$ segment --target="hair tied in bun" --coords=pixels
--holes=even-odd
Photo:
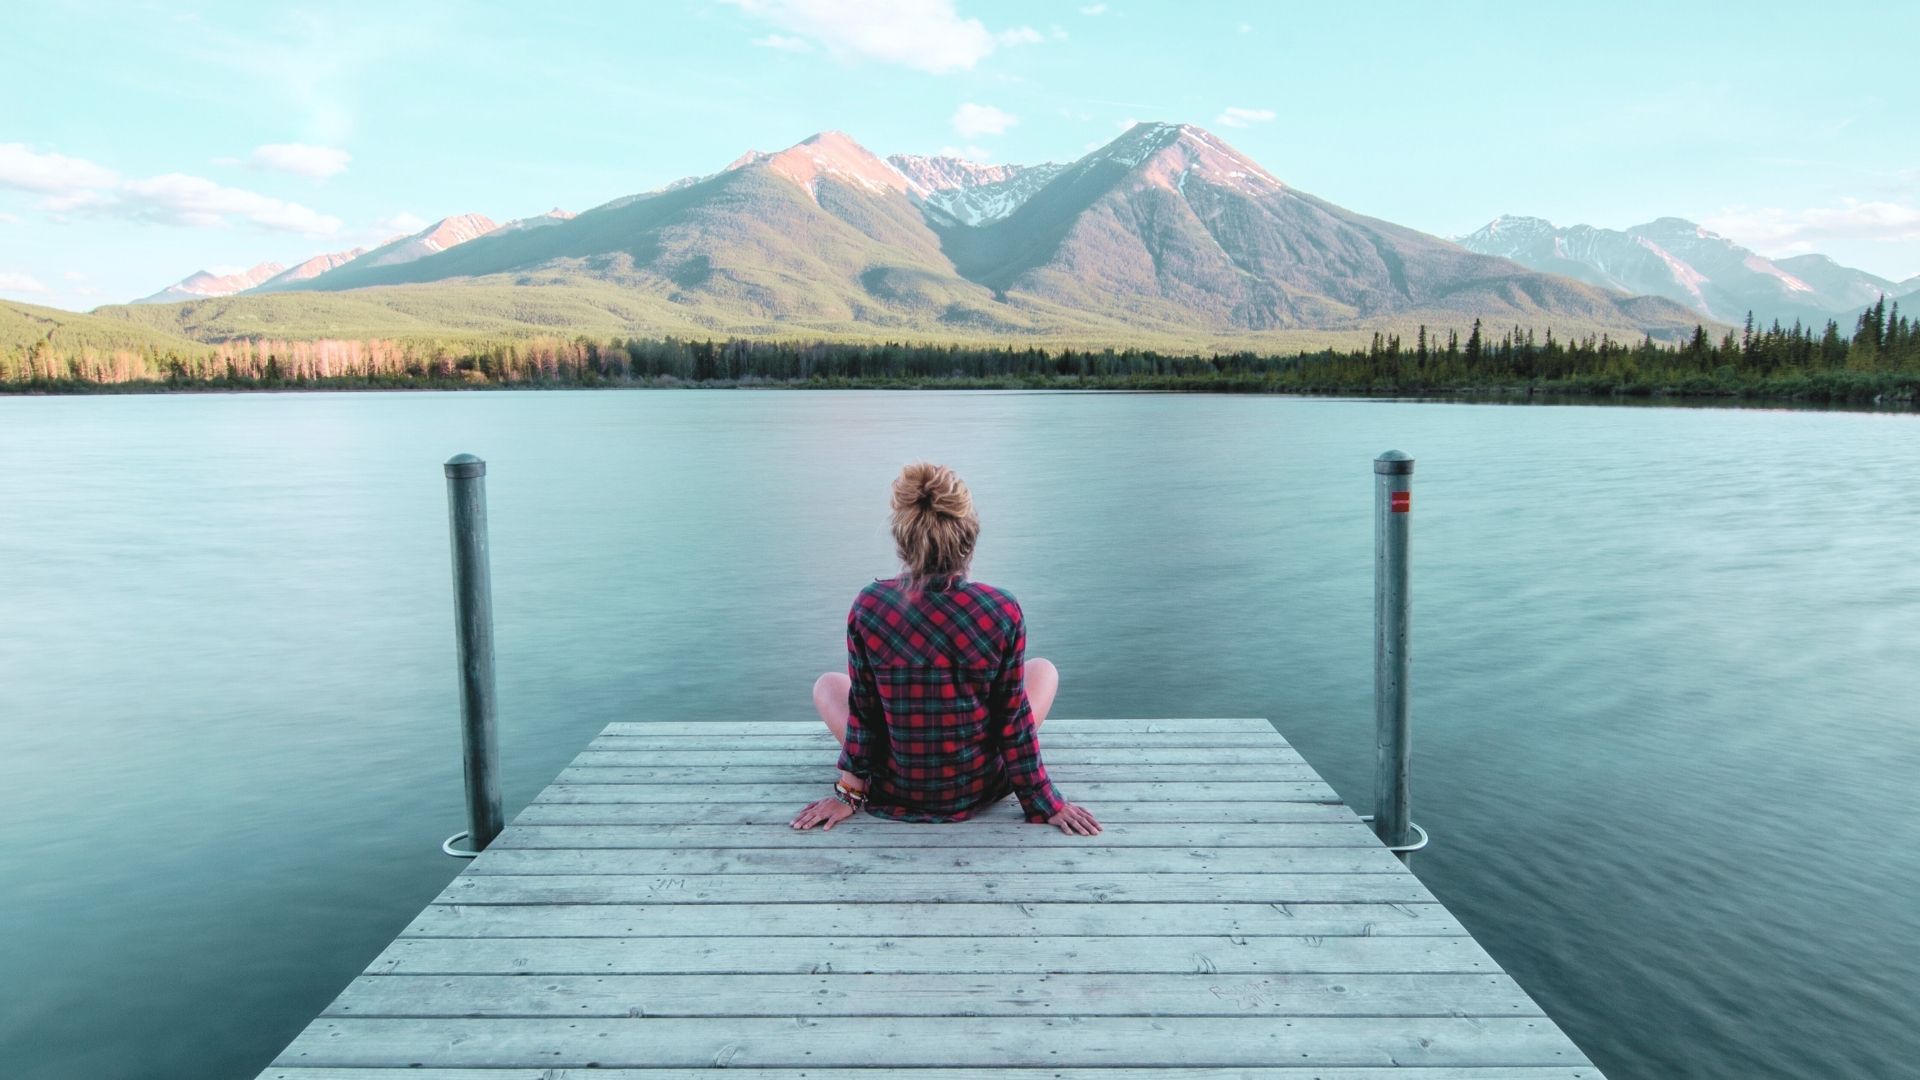
[[[920,461],[906,466],[892,484],[892,529],[907,585],[913,591],[925,580],[965,573],[970,563],[979,527],[970,494],[962,479],[949,467]]]

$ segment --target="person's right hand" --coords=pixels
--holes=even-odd
[[[810,804],[801,811],[790,823],[791,828],[802,830],[823,827],[823,831],[829,831],[837,824],[853,816],[853,808],[833,797],[827,797]]]
[[[1098,835],[1103,829],[1091,813],[1084,808],[1072,803],[1063,804],[1062,809],[1048,819],[1048,824],[1056,826],[1064,832],[1076,835]]]

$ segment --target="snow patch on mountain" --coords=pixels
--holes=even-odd
[[[1068,167],[1057,163],[1034,165],[990,165],[950,156],[893,155],[886,160],[914,185],[910,191],[923,205],[960,224],[977,227],[1007,217]]]
[[[1633,241],[1654,254],[1666,264],[1674,281],[1684,289],[1693,299],[1693,306],[1704,313],[1711,313],[1700,287],[1710,279],[1661,246],[1645,236],[1634,236]]]
[[[499,235],[555,225],[572,219],[577,215],[557,207],[544,214],[510,221],[493,230],[492,235]]]
[[[1812,293],[1813,287],[1770,261],[1758,255],[1750,255],[1742,262],[1745,266],[1757,272],[1774,276],[1783,282],[1790,291]]]

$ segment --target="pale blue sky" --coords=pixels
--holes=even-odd
[[[0,86],[0,296],[78,309],[143,296],[197,269],[298,259],[383,238],[404,223],[475,211],[502,221],[558,206],[577,211],[833,127],[880,153],[964,150],[1002,161],[1069,160],[1114,137],[1129,118],[1187,121],[1211,128],[1294,186],[1361,212],[1449,236],[1506,212],[1621,228],[1662,215],[1691,217],[1770,255],[1815,250],[1898,280],[1920,273],[1920,124],[1914,78],[1920,4],[1426,3],[1003,2],[999,0],[665,0],[638,4],[418,3],[19,4],[7,12],[8,76]]]

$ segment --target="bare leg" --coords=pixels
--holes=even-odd
[[[1024,682],[1035,729],[1038,730],[1045,721],[1051,709],[1059,687],[1059,674],[1055,665],[1042,657],[1026,660],[1024,667]]]
[[[838,672],[828,672],[819,677],[813,687],[813,702],[821,718],[840,744],[845,745],[849,710],[850,677],[844,673]]]

